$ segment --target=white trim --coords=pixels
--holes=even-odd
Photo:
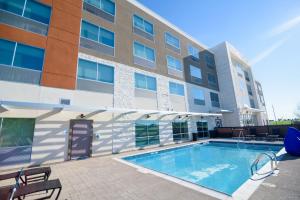
[[[184,36],[195,43],[203,48],[208,51],[211,52],[207,46],[201,43],[197,40],[177,27],[153,11],[143,5],[137,1],[135,0],[127,0],[128,2],[142,10],[151,16],[155,18],[159,21],[163,23],[171,28],[180,34]]]
[[[51,104],[35,102],[31,102],[9,101],[0,101],[0,105],[3,106],[7,107],[7,109],[27,109],[40,110],[44,110],[63,109],[64,111],[68,111],[89,112],[94,112],[98,110],[104,110],[108,112],[117,113],[123,113],[134,112],[142,114],[156,113],[160,115],[173,114],[183,115],[202,116],[222,116],[222,114],[216,113],[207,113],[185,112],[178,112],[170,111],[156,110],[134,109],[128,109],[113,107],[104,106],[98,107],[92,107],[84,106],[86,107],[78,106],[73,106],[57,104]]]

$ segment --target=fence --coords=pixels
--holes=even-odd
[[[243,129],[245,135],[253,135],[266,134],[279,135],[280,138],[284,138],[287,131],[288,127],[294,127],[298,129],[300,129],[300,124],[293,124],[291,125],[276,125],[258,126],[238,127],[224,127],[216,128],[213,135],[214,138],[227,138],[238,137],[238,136],[240,129]]]

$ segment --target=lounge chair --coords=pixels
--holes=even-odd
[[[4,174],[0,174],[0,180],[15,179],[15,180],[20,179],[22,183],[22,184],[26,185],[29,183],[48,180],[49,177],[51,173],[51,168],[49,167],[42,167],[38,168],[33,168],[10,173]]]
[[[24,199],[25,199],[27,195],[34,194],[34,193],[45,192],[47,195],[49,190],[52,192],[48,195],[37,199],[50,199],[53,195],[56,189],[57,190],[58,190],[57,194],[55,198],[57,200],[59,197],[62,187],[61,183],[60,183],[59,179],[55,179],[53,180],[48,180],[40,182],[33,183],[26,185],[19,185],[17,182],[15,186],[5,186],[7,187],[0,188],[0,199],[3,200]]]

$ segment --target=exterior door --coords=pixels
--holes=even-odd
[[[70,124],[69,145],[68,154],[70,160],[73,159],[81,159],[86,158],[91,156],[92,148],[93,127],[93,120],[77,119],[76,120],[72,120],[71,119]]]

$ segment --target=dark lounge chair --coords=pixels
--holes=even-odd
[[[40,182],[32,183],[27,185],[21,186],[18,185],[18,183],[14,186],[8,186],[1,188],[0,189],[0,198],[1,200],[20,199],[25,199],[27,194],[28,195],[41,192],[49,193],[47,192],[50,191],[52,192],[49,195],[42,197],[37,198],[40,199],[50,199],[53,195],[56,189],[57,190],[58,190],[57,194],[55,198],[57,200],[59,197],[62,187],[61,183],[60,183],[59,179],[55,179],[53,180],[49,180]]]
[[[48,195],[37,199],[47,199],[51,198],[56,190],[58,190],[57,194],[55,199],[58,199],[62,188],[62,186],[59,179],[49,180],[48,179],[52,170],[48,167],[44,168],[38,168],[23,170],[18,171],[13,173],[5,174],[0,175],[0,180],[5,180],[14,178],[16,181],[16,185],[5,186],[0,188],[0,199],[2,200],[21,199],[25,199],[26,195],[28,195],[45,191],[47,195],[49,190],[52,192]]]
[[[42,167],[38,168],[34,168],[23,170],[17,171],[19,172],[15,172],[4,174],[0,174],[0,180],[15,179],[15,180],[20,179],[22,183],[22,184],[26,185],[29,183],[48,180],[51,173],[51,168],[49,167]]]

